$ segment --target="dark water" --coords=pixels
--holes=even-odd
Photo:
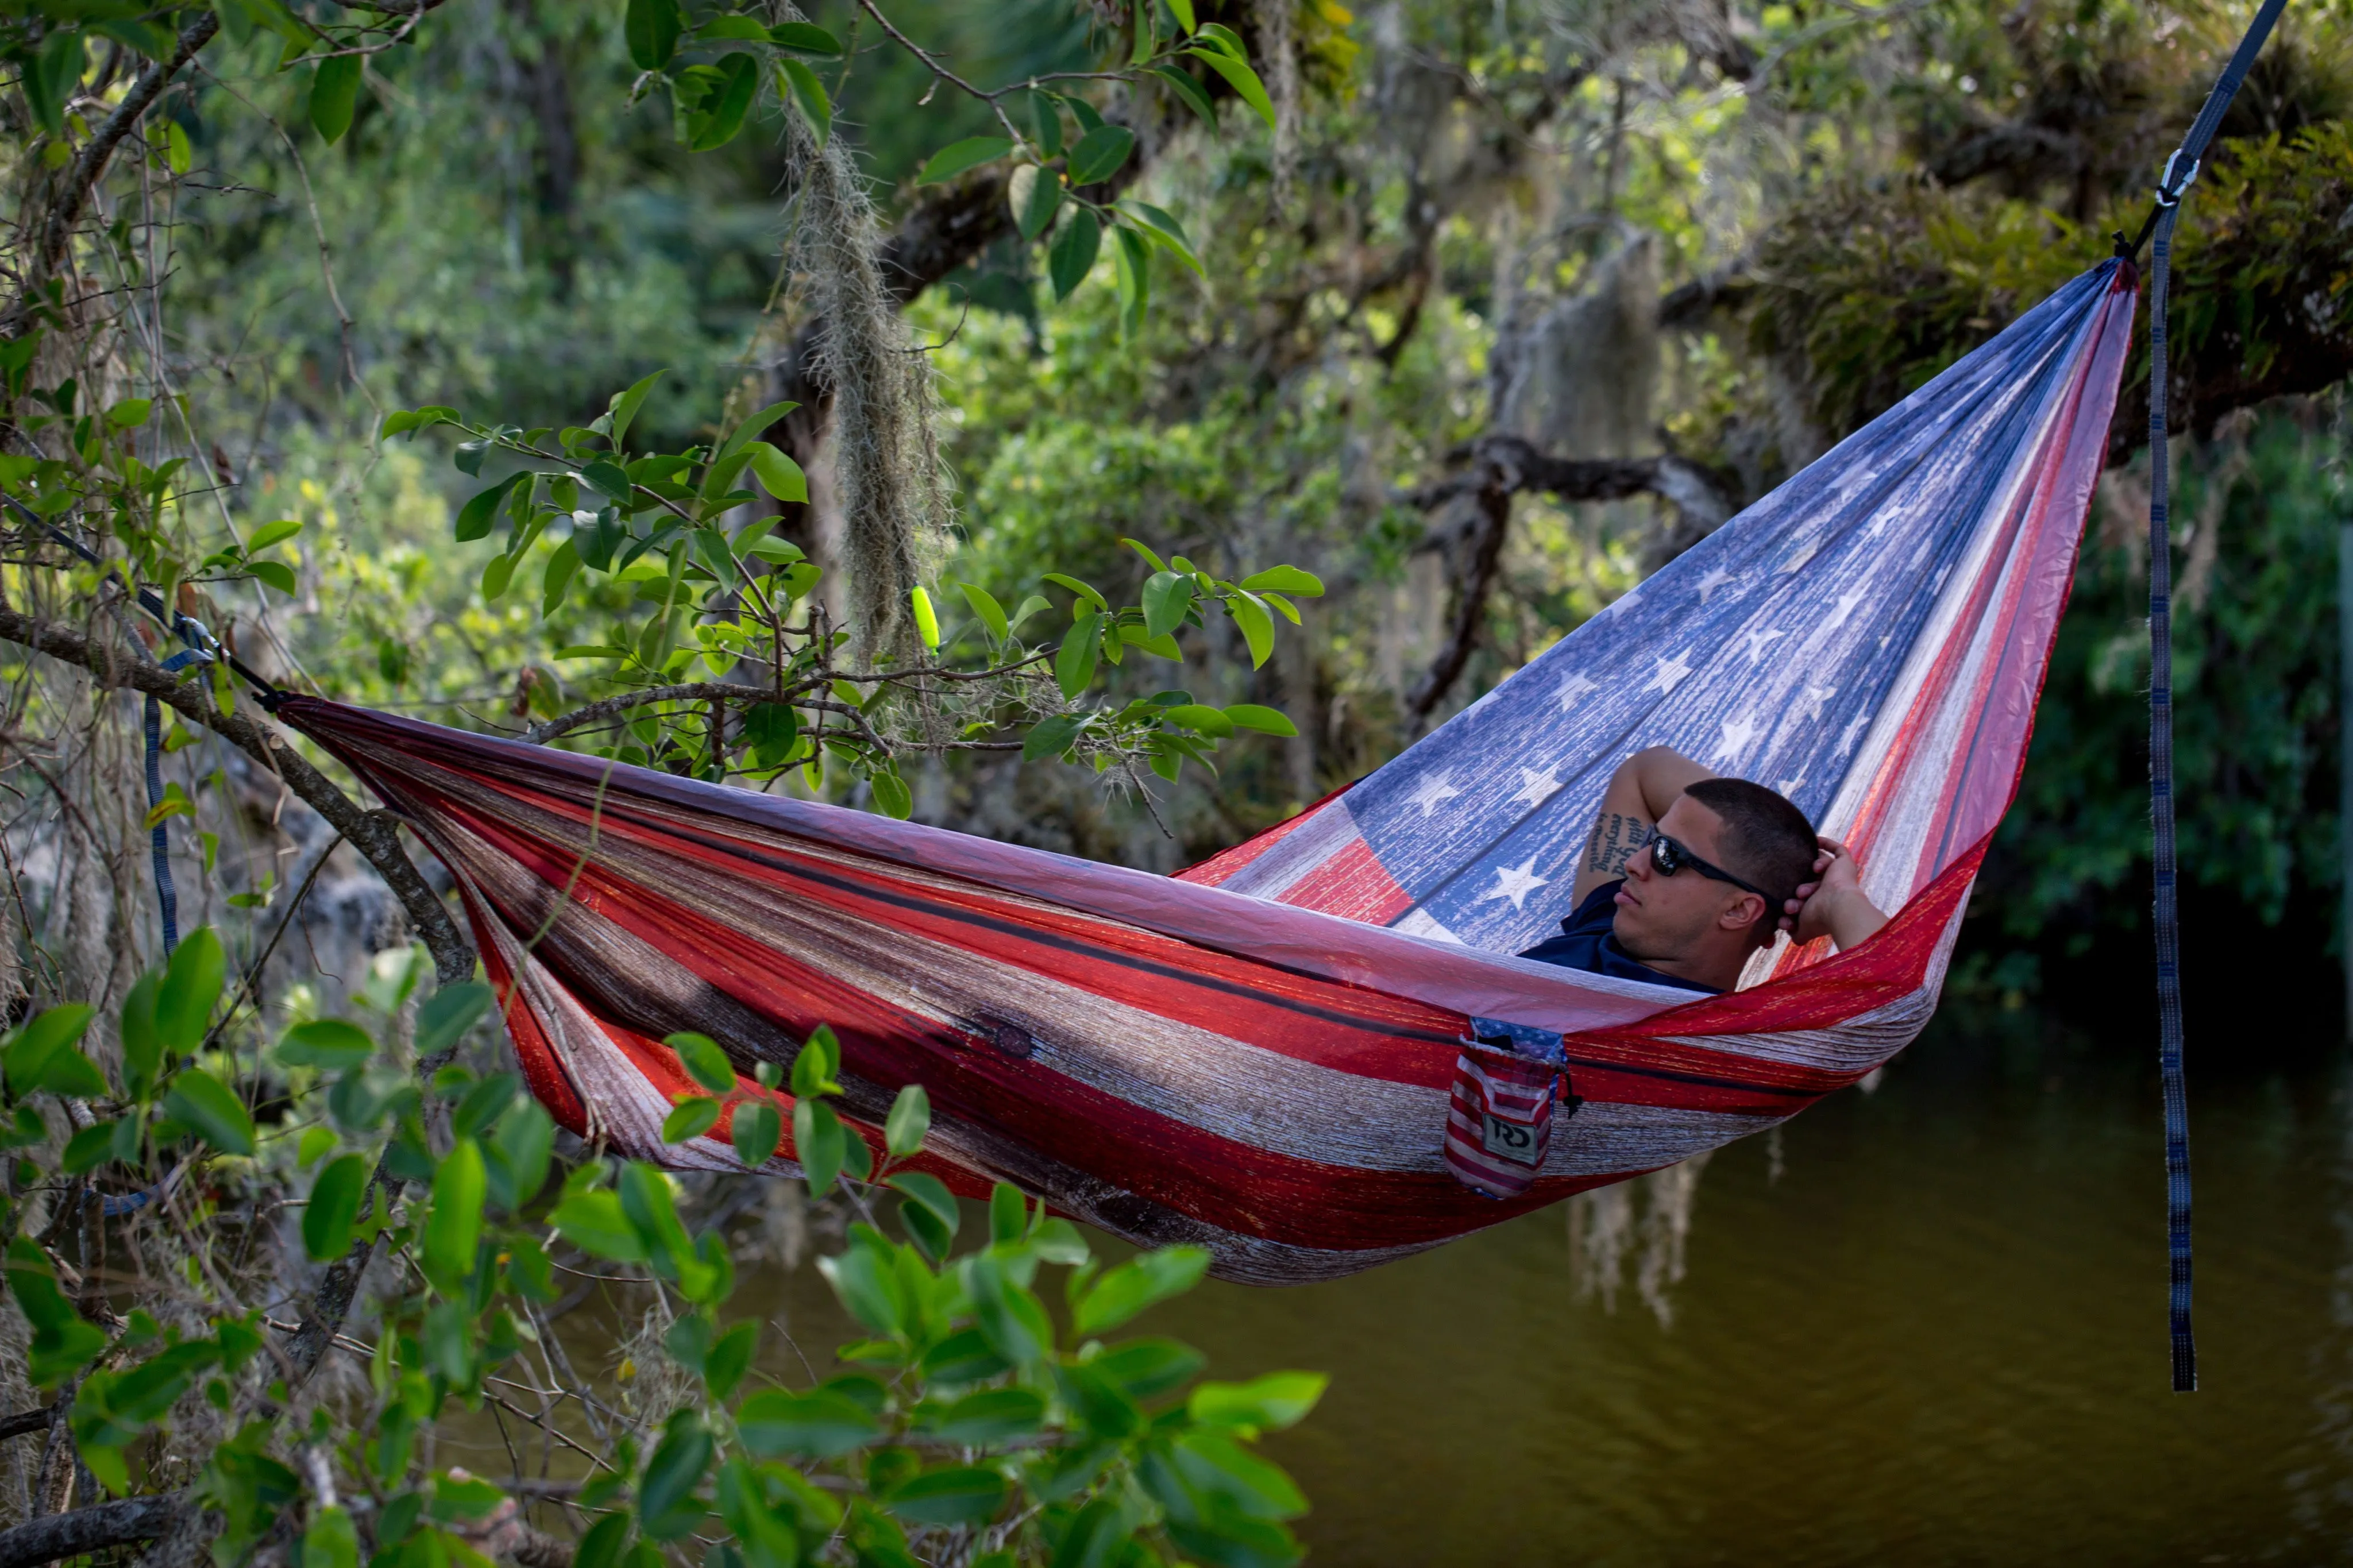
[[[1332,1373],[1332,1392],[1308,1424],[1273,1444],[1316,1505],[1303,1530],[1320,1563],[2178,1563],[2353,1562],[2353,1071],[2338,1054],[2307,1052],[2295,1068],[2211,1068],[2192,1083],[2202,1391],[2168,1392],[2163,1197],[2156,1081],[2133,1052],[2094,1046],[2033,1016],[1948,1010],[1869,1095],[1851,1090],[1690,1172],[1650,1179],[1343,1282],[1281,1291],[1212,1285],[1139,1322],[1199,1345],[1225,1377],[1295,1365]],[[767,1284],[818,1344],[837,1321],[812,1270]],[[2251,1023],[2242,1041],[2206,1037],[2212,1062],[2273,1039]]]

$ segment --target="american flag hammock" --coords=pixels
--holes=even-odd
[[[677,1147],[660,1142],[664,1114],[693,1088],[660,1039],[691,1028],[722,1043],[754,1096],[755,1064],[786,1061],[820,1022],[840,1036],[848,1111],[876,1128],[899,1087],[920,1081],[933,1100],[934,1169],[966,1194],[1001,1178],[1137,1243],[1202,1243],[1225,1278],[1279,1284],[1345,1275],[1767,1129],[1891,1058],[1928,1020],[1988,839],[2013,795],[2127,353],[2137,276],[2115,259],[2080,277],[1353,788],[1174,879],[291,696],[277,712],[347,763],[454,874],[530,1085],[564,1126],[670,1168],[738,1170],[726,1121]],[[1629,752],[1656,742],[1776,787],[1858,851],[1888,927],[1850,952],[1783,946],[1757,955],[1740,990],[1710,997],[1514,958],[1557,927],[1604,783]]]

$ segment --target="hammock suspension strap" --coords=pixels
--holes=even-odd
[[[2149,535],[2151,676],[2149,692],[2149,750],[2155,939],[2168,1198],[2171,1385],[2176,1393],[2194,1392],[2198,1383],[2192,1322],[2191,1196],[2179,968],[2178,874],[2173,775],[2173,725],[2168,450],[2168,379],[2167,318],[2171,244],[2184,195],[2195,180],[2221,119],[2284,6],[2284,0],[2265,0],[2179,148],[2167,159],[2157,187],[2155,205],[2127,256],[2151,239],[2149,437],[2151,458]]]

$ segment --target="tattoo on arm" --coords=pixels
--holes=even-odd
[[[1585,852],[1584,869],[1615,876],[1623,874],[1627,862],[1648,843],[1653,833],[1652,824],[1641,816],[1605,812],[1598,816]]]

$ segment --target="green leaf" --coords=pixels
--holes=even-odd
[[[182,1057],[192,1055],[202,1046],[226,978],[226,954],[216,935],[210,927],[200,927],[184,939],[170,960],[156,1004],[156,1026],[169,1049]]]
[[[1276,125],[1275,110],[1261,79],[1249,65],[1227,53],[1206,47],[1196,47],[1188,51],[1226,79],[1271,131]]]
[[[1060,154],[1063,145],[1062,128],[1056,94],[1039,91],[1033,93],[1031,100],[1032,119],[1037,142],[1043,156],[1050,159]]]
[[[627,506],[633,499],[634,486],[627,469],[617,463],[607,459],[600,458],[583,465],[580,479],[599,494],[618,505]]]
[[[628,0],[624,17],[624,36],[632,62],[642,71],[659,70],[670,63],[675,52],[685,24],[677,0]],[[614,437],[617,448],[620,444],[617,428]]]
[[[1185,33],[1190,35],[1197,31],[1195,13],[1191,0],[1166,0],[1169,9]]]
[[[193,165],[193,148],[185,128],[176,121],[165,121],[161,133],[165,165],[174,176],[185,176]]]
[[[1184,1434],[1170,1447],[1171,1456],[1193,1493],[1223,1501],[1241,1514],[1265,1521],[1293,1517],[1306,1510],[1306,1500],[1282,1468],[1242,1447],[1231,1434],[1215,1429],[1198,1429]]]
[[[891,1511],[913,1524],[924,1527],[976,1525],[991,1519],[1003,1506],[1009,1492],[1009,1481],[997,1470],[977,1467],[950,1467],[922,1473],[892,1489],[884,1500]]]
[[[843,47],[834,36],[823,27],[806,22],[788,22],[770,27],[767,35],[777,47],[801,53],[828,58],[839,57],[843,52]]]
[[[1032,729],[1024,739],[1021,758],[1026,763],[1065,754],[1085,727],[1085,719],[1077,715],[1062,715],[1045,720]]]
[[[1061,586],[1100,612],[1108,612],[1108,603],[1100,593],[1085,582],[1060,572],[1045,573],[1041,580]]]
[[[1135,135],[1124,127],[1106,124],[1083,135],[1071,152],[1068,160],[1071,185],[1087,186],[1107,180],[1123,166],[1134,148]]]
[[[609,438],[616,453],[622,451],[626,434],[656,383],[665,371],[657,370],[634,384],[627,390],[614,395],[609,405]],[[632,5],[645,4],[667,6],[675,12],[675,0],[632,0]]]
[[[1222,24],[1213,22],[1198,28],[1198,42],[1233,59],[1247,62],[1248,53],[1244,40],[1231,28]]]
[[[819,1260],[819,1269],[849,1312],[874,1333],[895,1338],[904,1327],[907,1315],[902,1285],[895,1270],[896,1249],[872,1227],[861,1224],[851,1226],[851,1244],[843,1253]]]
[[[1224,711],[1204,704],[1178,704],[1164,710],[1163,717],[1166,721],[1185,727],[1217,739],[1227,738],[1234,732],[1235,723]]]
[[[661,1128],[662,1142],[668,1145],[674,1145],[707,1132],[719,1118],[722,1103],[714,1098],[698,1096],[681,1100],[666,1117]]]
[[[965,1259],[966,1282],[980,1331],[994,1351],[1017,1366],[1027,1366],[1039,1360],[1052,1344],[1052,1329],[1041,1304],[1030,1291],[1007,1278],[1000,1261],[991,1253],[982,1253]]]
[[[1059,689],[1066,700],[1075,701],[1092,683],[1100,655],[1099,634],[1103,620],[1102,613],[1091,611],[1079,617],[1057,651],[1054,668]]]
[[[85,35],[76,28],[58,27],[50,30],[37,56],[26,61],[20,74],[20,84],[36,123],[48,135],[55,138],[63,132],[65,106],[80,79],[86,64]]]
[[[748,445],[751,457],[749,468],[764,489],[777,500],[806,503],[809,498],[806,473],[792,458],[770,443],[755,440]]]
[[[107,411],[107,424],[116,430],[126,430],[146,425],[152,411],[152,400],[144,398],[130,398],[118,402]],[[260,546],[248,544],[248,549],[255,549]]]
[[[515,484],[527,476],[519,473],[501,480],[470,499],[459,510],[454,528],[454,539],[459,542],[470,542],[487,537],[491,531],[497,510]]]
[[[1122,227],[1115,230],[1116,284],[1122,304],[1121,331],[1123,341],[1132,342],[1141,334],[1150,299],[1149,247],[1144,238],[1132,229]]]
[[[895,820],[906,820],[912,814],[913,801],[911,789],[897,773],[887,771],[877,771],[870,775],[870,784],[875,806],[885,816]]]
[[[1293,722],[1279,710],[1266,706],[1244,703],[1229,705],[1223,710],[1224,716],[1235,725],[1242,728],[1282,737],[1295,737],[1298,731]]]
[[[41,1089],[82,1099],[105,1095],[108,1087],[95,1067],[76,1047],[97,1010],[88,1004],[74,1003],[48,1008],[24,1025],[1,1058],[10,1095],[20,1100]]]
[[[569,585],[584,564],[574,541],[567,539],[560,542],[550,557],[543,578],[542,610],[543,618],[551,617],[563,602]]]
[[[782,1135],[782,1119],[775,1104],[763,1100],[737,1102],[732,1116],[732,1139],[739,1159],[748,1168],[758,1168],[776,1155]]]
[[[1325,592],[1322,581],[1313,574],[1293,566],[1279,565],[1255,574],[1243,580],[1237,585],[1247,591],[1282,593],[1299,597],[1319,597]]]
[[[772,41],[767,28],[753,16],[738,13],[723,13],[701,24],[695,30],[696,40],[706,43],[731,42],[767,43]]]
[[[832,121],[832,106],[825,87],[814,70],[804,62],[788,57],[778,57],[776,65],[783,93],[802,115],[818,149],[822,150],[829,139]]]
[[[979,1446],[1029,1436],[1042,1427],[1046,1408],[1043,1396],[1027,1387],[983,1390],[965,1395],[950,1405],[933,1426],[933,1435],[946,1442]]]
[[[1253,595],[1244,592],[1226,597],[1225,605],[1233,620],[1242,632],[1250,653],[1253,668],[1261,668],[1271,655],[1273,645],[1272,618],[1265,605]]]
[[[920,1152],[930,1125],[932,1113],[927,1093],[920,1084],[912,1083],[903,1087],[895,1099],[885,1122],[886,1152],[894,1158],[903,1158]]]
[[[797,1098],[810,1098],[840,1092],[840,1086],[835,1081],[839,1063],[839,1042],[829,1026],[821,1025],[812,1030],[801,1051],[797,1056],[791,1068],[791,1092]]]
[[[980,620],[994,643],[1002,644],[1009,637],[1009,626],[1005,611],[995,597],[977,585],[967,582],[960,582],[956,584],[976,618]]]
[[[714,1447],[710,1431],[692,1412],[683,1412],[672,1418],[670,1427],[648,1461],[639,1489],[640,1528],[649,1539],[673,1541],[692,1531],[708,1511],[694,1493],[712,1460]]]
[[[599,1517],[582,1538],[574,1558],[573,1568],[619,1568],[630,1529],[629,1516],[624,1511],[613,1511]]]
[[[941,150],[923,165],[916,179],[918,185],[942,183],[976,167],[1004,156],[1011,151],[1014,144],[1010,139],[992,136],[976,136],[960,140]]]
[[[311,1067],[336,1072],[364,1066],[375,1055],[376,1044],[364,1030],[343,1019],[316,1019],[295,1025],[281,1037],[274,1054],[280,1064],[289,1067]]]
[[[942,1341],[924,1354],[921,1365],[925,1378],[934,1384],[962,1385],[994,1378],[1012,1369],[1009,1363],[997,1354],[977,1329],[965,1329]]]
[[[1097,1496],[1080,1509],[1064,1531],[1053,1562],[1053,1568],[1109,1568],[1126,1560],[1122,1549],[1128,1544],[1133,1530],[1118,1504],[1109,1496]],[[1223,1568],[1229,1560],[1219,1552],[1193,1553]]]
[[[1243,1384],[1205,1383],[1193,1390],[1187,1408],[1195,1420],[1208,1426],[1254,1429],[1285,1429],[1310,1414],[1330,1381],[1324,1373],[1295,1372],[1275,1372]]]
[[[1196,1376],[1208,1364],[1205,1357],[1198,1351],[1165,1337],[1126,1341],[1103,1352],[1092,1364],[1138,1401],[1147,1400],[1183,1385]]]
[[[1060,174],[1034,164],[1023,164],[1014,171],[1008,186],[1008,205],[1015,217],[1017,228],[1025,241],[1034,241],[1050,226],[1064,199],[1065,189]]]
[[[1153,1305],[1192,1289],[1204,1277],[1210,1259],[1208,1250],[1198,1247],[1177,1246],[1145,1253],[1103,1273],[1087,1290],[1073,1309],[1073,1328],[1083,1339],[1124,1323]]]
[[[251,1155],[256,1148],[254,1125],[245,1105],[233,1091],[214,1076],[200,1069],[187,1068],[174,1078],[162,1105],[166,1114],[216,1149],[231,1154]]]
[[[570,1241],[594,1256],[618,1262],[644,1263],[649,1256],[646,1246],[629,1222],[617,1195],[610,1192],[594,1191],[574,1194],[565,1199],[550,1215],[549,1224]]]
[[[830,1189],[846,1159],[845,1142],[849,1135],[832,1108],[817,1100],[802,1099],[794,1107],[794,1137],[797,1157],[802,1167],[810,1197],[821,1197]]]
[[[1206,278],[1206,271],[1178,221],[1165,210],[1143,202],[1131,199],[1121,202],[1121,210],[1138,226],[1147,238],[1176,256],[1198,275]]]
[[[305,525],[300,521],[280,519],[265,524],[255,531],[248,542],[246,547],[249,555],[269,548],[299,534]]]
[[[359,1558],[359,1541],[348,1511],[339,1506],[314,1508],[302,1538],[300,1568],[357,1568]]]
[[[723,1400],[731,1396],[753,1362],[757,1348],[759,1324],[744,1321],[720,1336],[703,1358],[702,1373],[706,1386],[714,1397]]]
[[[717,1095],[731,1092],[737,1087],[737,1074],[729,1058],[720,1046],[705,1035],[689,1031],[671,1035],[663,1041],[678,1057],[684,1070],[697,1084]]]
[[[692,1244],[678,1216],[672,1189],[667,1178],[653,1166],[634,1159],[622,1166],[617,1190],[626,1219],[637,1232],[653,1268],[670,1278],[684,1273],[682,1264],[694,1261]]]
[[[555,1128],[552,1116],[535,1100],[528,1099],[501,1118],[490,1142],[501,1165],[509,1191],[498,1196],[504,1206],[516,1209],[530,1202],[545,1184],[553,1149]]]
[[[420,1058],[429,1058],[453,1047],[490,1007],[495,998],[491,987],[478,981],[443,986],[418,1009],[415,1030],[414,1048]]]
[[[454,1287],[473,1272],[482,1228],[486,1190],[484,1162],[479,1144],[471,1137],[459,1137],[439,1164],[431,1188],[431,1205],[422,1237],[423,1260],[428,1276]]]
[[[352,125],[364,74],[364,58],[356,55],[336,55],[322,60],[316,69],[307,109],[311,123],[322,139],[332,144],[340,141]]]
[[[26,1369],[31,1381],[42,1389],[56,1386],[106,1347],[107,1335],[82,1319],[58,1289],[48,1258],[30,1237],[17,1237],[9,1242],[5,1267],[10,1289],[33,1330]]]
[[[143,973],[127,992],[121,1014],[120,1035],[123,1057],[124,1089],[132,1099],[145,1100],[152,1091],[164,1062],[166,1047],[157,1026],[156,1010],[163,975],[153,970]]]
[[[1155,638],[1172,633],[1184,623],[1195,597],[1196,584],[1191,575],[1165,570],[1155,572],[1147,582],[1142,595],[1146,637]]]
[[[1084,281],[1093,267],[1099,251],[1102,232],[1100,220],[1091,209],[1081,207],[1073,209],[1049,251],[1049,273],[1058,301],[1065,300]]]
[[[307,1254],[315,1261],[329,1261],[343,1257],[351,1245],[367,1181],[366,1163],[357,1154],[345,1154],[328,1163],[314,1181],[301,1225]]]
[[[738,51],[723,56],[715,68],[721,72],[721,83],[713,94],[705,100],[707,107],[692,115],[690,151],[712,151],[731,142],[741,131],[759,85],[758,61],[749,53]]]
[[[779,1389],[767,1389],[748,1395],[735,1413],[736,1428],[745,1447],[761,1458],[827,1459],[872,1442],[882,1434],[876,1416],[840,1393],[822,1390],[800,1395]]]
[[[118,1125],[116,1121],[110,1121],[96,1123],[76,1132],[60,1154],[60,1167],[69,1174],[83,1174],[106,1163],[113,1154]]]
[[[938,1177],[921,1172],[902,1172],[890,1176],[885,1184],[905,1194],[907,1202],[919,1207],[934,1218],[951,1239],[960,1226],[961,1210],[955,1197]]]

